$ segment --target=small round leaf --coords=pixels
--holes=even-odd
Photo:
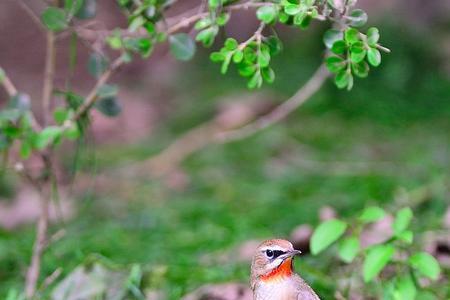
[[[61,31],[67,28],[68,24],[68,22],[66,18],[66,15],[64,10],[56,7],[49,7],[41,14],[41,19],[44,24],[49,30],[57,32],[57,31]]]
[[[371,47],[368,51],[367,53],[367,57],[368,61],[372,66],[376,67],[380,65],[381,63],[381,54],[379,50]]]
[[[256,14],[258,19],[267,24],[269,24],[273,22],[276,18],[278,12],[275,6],[273,5],[265,5],[267,6],[263,6],[258,9]]]
[[[194,41],[192,40],[190,36],[185,33],[178,33],[169,37],[170,49],[171,52],[174,57],[179,60],[184,61],[190,60],[194,55],[196,50],[196,46]]]

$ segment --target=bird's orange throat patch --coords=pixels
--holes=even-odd
[[[292,265],[293,261],[292,258],[288,258],[276,268],[269,273],[260,277],[261,280],[266,282],[269,281],[278,280],[283,279],[292,275],[293,271]]]

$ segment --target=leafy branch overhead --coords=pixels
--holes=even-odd
[[[357,1],[323,0],[293,0],[251,1],[209,0],[204,7],[183,13],[177,17],[167,18],[166,13],[175,2],[171,0],[146,0],[142,1],[118,0],[117,2],[128,18],[128,28],[102,31],[92,29],[81,21],[95,16],[96,8],[96,0],[67,0],[60,6],[48,6],[41,15],[41,21],[49,32],[53,32],[56,36],[71,34],[77,40],[93,40],[93,52],[88,63],[88,72],[98,80],[92,91],[84,97],[71,90],[54,90],[54,96],[63,98],[66,105],[57,107],[54,113],[53,125],[40,131],[28,106],[27,95],[23,93],[11,94],[11,101],[6,110],[0,114],[0,125],[3,130],[1,147],[8,148],[15,139],[20,141],[22,159],[28,158],[34,149],[40,151],[61,142],[62,138],[77,138],[89,123],[88,111],[93,108],[110,117],[120,114],[121,108],[115,86],[106,84],[113,71],[132,60],[135,53],[145,58],[150,57],[157,44],[168,42],[170,51],[175,58],[185,61],[193,57],[196,50],[196,41],[206,47],[212,47],[221,29],[230,21],[232,12],[240,10],[253,10],[260,24],[252,36],[242,42],[228,37],[220,50],[211,53],[210,58],[213,62],[222,64],[220,70],[225,75],[233,64],[241,76],[247,79],[248,88],[260,88],[264,82],[271,83],[275,80],[275,71],[271,66],[272,58],[282,51],[282,44],[275,32],[275,25],[280,24],[306,30],[314,20],[329,23],[331,28],[325,32],[323,39],[325,46],[325,66],[335,75],[334,79],[337,87],[351,89],[354,83],[354,76],[367,77],[371,66],[376,68],[381,62],[381,52],[390,52],[379,43],[380,37],[379,30],[373,26],[364,32],[358,29],[367,23],[367,15],[363,10],[353,8]],[[106,46],[118,52],[118,56],[114,59],[108,57]],[[196,37],[180,31],[192,26]],[[74,58],[70,65],[77,63]]]
[[[246,41],[240,43],[233,39],[227,39],[220,51],[211,53],[211,61],[221,63],[221,73],[226,73],[231,63],[235,64],[240,75],[248,79],[248,88],[261,87],[263,82],[273,83],[275,76],[275,72],[270,66],[271,58],[281,51],[281,42],[275,33],[274,26],[280,23],[284,25],[301,29],[307,29],[313,20],[329,22],[332,28],[326,32],[323,39],[326,46],[326,64],[329,70],[335,74],[335,82],[338,88],[352,89],[354,76],[367,77],[370,66],[377,67],[381,62],[381,55],[380,51],[389,52],[388,49],[379,44],[379,32],[377,28],[372,27],[365,33],[357,29],[364,26],[367,21],[367,14],[360,9],[352,9],[357,1],[321,0],[285,0],[263,1],[248,1],[210,0],[204,11],[185,17],[174,28],[179,29],[195,22],[194,28],[196,32],[195,40],[207,47],[212,46],[221,28],[229,22],[232,12],[241,9],[255,9],[256,17],[261,23],[257,31]],[[133,50],[144,56],[150,55],[151,50],[156,43],[165,41],[168,35],[172,54],[180,60],[186,60],[193,57],[196,48],[188,34],[182,33],[174,34],[172,27],[158,26],[158,22],[164,18],[164,11],[170,7],[171,1],[149,1],[136,5],[135,1],[127,0],[120,0],[121,6],[130,13],[129,22],[129,31],[134,32],[138,31],[147,32],[148,36],[142,36],[135,38],[132,44],[141,45],[133,48],[126,45],[130,43],[130,37],[117,33],[110,41],[112,46],[117,49],[118,45],[122,45],[123,49]],[[270,28],[272,33],[267,36],[262,33],[265,28]]]

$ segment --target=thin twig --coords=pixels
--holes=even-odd
[[[16,1],[19,6],[25,11],[35,24],[42,32],[44,32],[46,31],[41,22],[39,18],[35,13],[23,0],[18,0],[20,1]]]
[[[62,273],[63,269],[60,267],[59,267],[49,276],[45,279],[41,287],[40,286],[40,290],[44,290],[50,286],[51,284],[55,282]]]
[[[124,62],[123,58],[119,57],[114,61],[104,73],[100,76],[92,90],[89,93],[84,102],[78,109],[75,113],[71,120],[76,122],[82,115],[86,113],[89,108],[94,105],[98,97],[97,98],[98,89],[106,83],[110,78],[114,71],[120,67]]]
[[[50,115],[51,105],[51,101],[53,90],[54,78],[56,62],[55,34],[51,31],[47,31],[47,46],[45,67],[44,76],[44,81],[42,95],[43,122],[44,126],[47,126],[49,121]]]
[[[45,248],[47,235],[48,223],[49,202],[50,192],[46,189],[40,189],[39,192],[41,199],[40,198],[41,206],[41,210],[39,218],[37,225],[36,235],[36,239],[33,248],[31,263],[28,270],[26,277],[25,292],[27,299],[32,299],[35,295],[37,283],[39,278],[41,266],[41,259]]]
[[[245,138],[265,129],[274,124],[280,121],[286,117],[292,112],[307,101],[313,95],[319,90],[329,76],[329,73],[324,65],[321,65],[305,85],[294,94],[290,99],[278,106],[268,114],[241,128],[236,129],[224,132],[218,132],[214,138],[215,142],[220,143],[225,143]]]
[[[1,83],[3,86],[9,97],[11,97],[15,96],[18,92],[16,88],[5,72],[3,80],[2,79]],[[0,69],[2,69],[1,66]]]

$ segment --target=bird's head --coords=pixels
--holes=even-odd
[[[293,272],[293,257],[296,255],[302,253],[298,250],[295,250],[289,241],[281,239],[271,239],[273,240],[268,240],[259,245],[253,258],[252,265],[252,284],[258,280],[268,281],[275,280],[279,280],[291,275]]]

